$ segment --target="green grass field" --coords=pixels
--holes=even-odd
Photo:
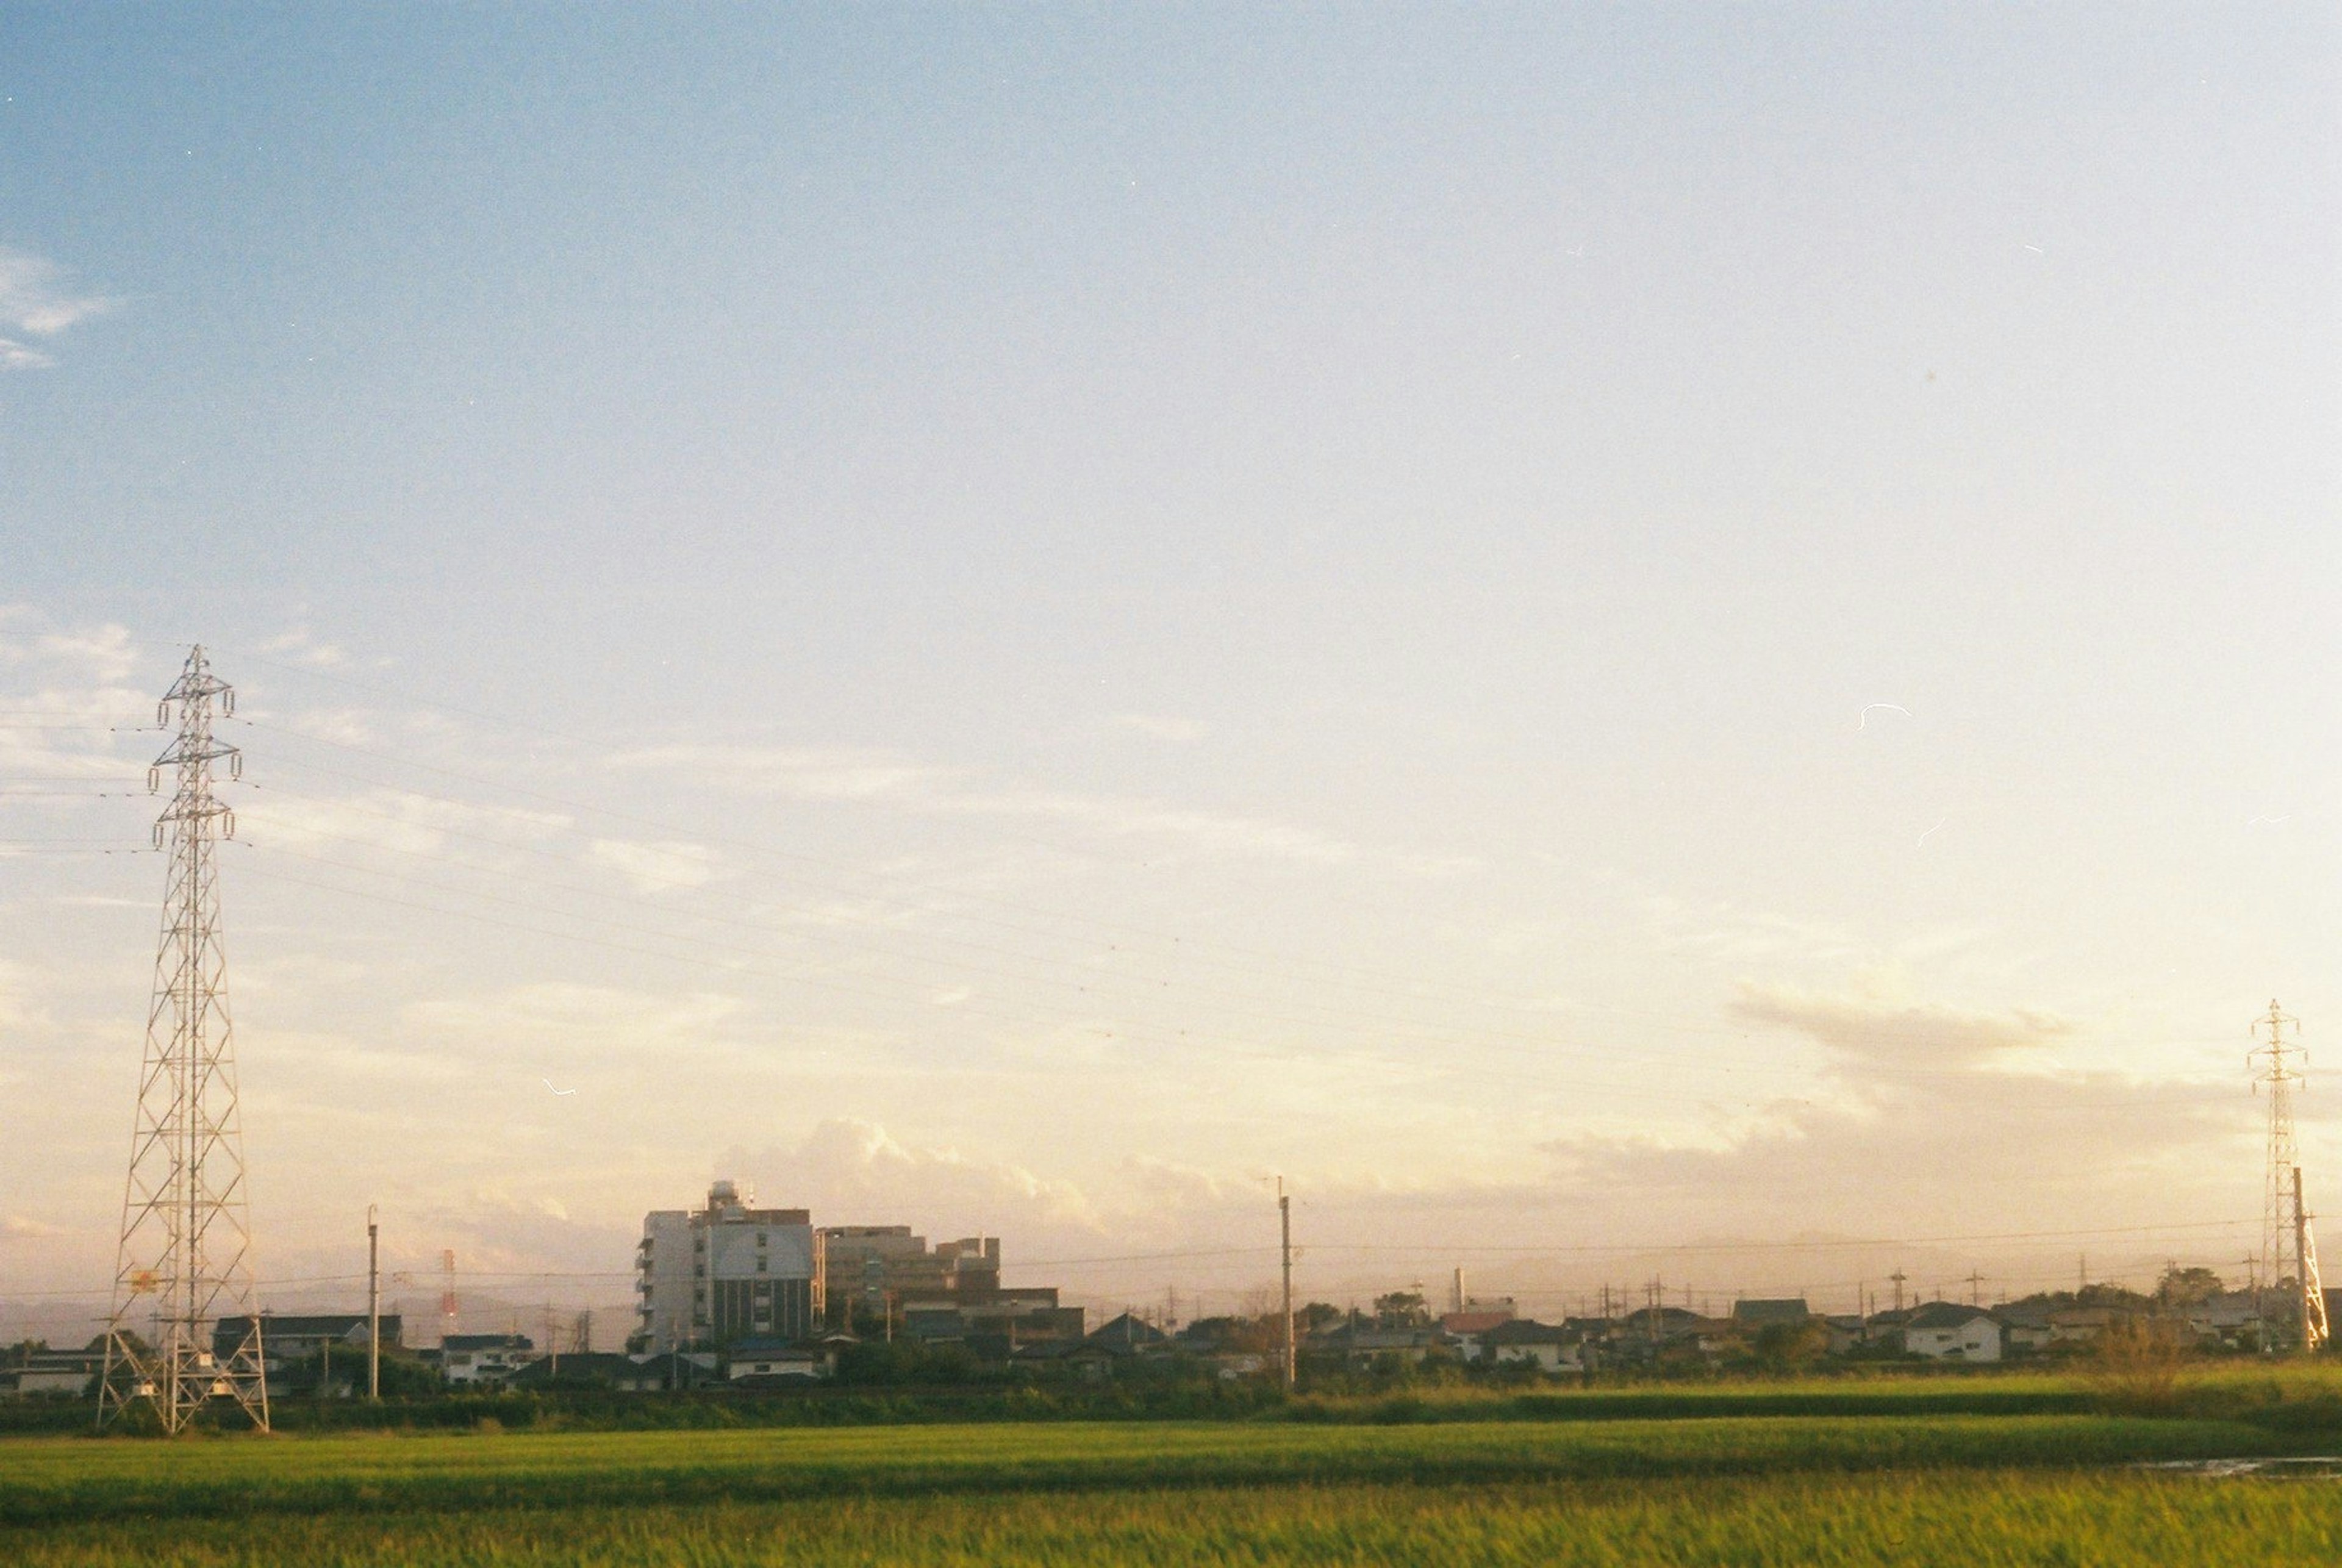
[[[1466,1403],[1415,1411],[1382,1404],[1383,1419],[943,1424],[696,1431],[205,1438],[179,1443],[46,1438],[0,1443],[0,1561],[13,1564],[772,1563],[2277,1563],[2342,1562],[2342,1480],[2212,1479],[2139,1471],[2140,1461],[2342,1451],[2331,1378],[2194,1380],[2178,1412],[2159,1417],[2076,1413],[2056,1389],[2011,1379],[1997,1392],[2022,1409],[1969,1413],[1992,1384],[1700,1390],[1701,1408],[1653,1420],[1624,1395],[1546,1411],[1507,1403],[1502,1420],[1470,1419]],[[1848,1399],[1869,1413],[1780,1413],[1784,1402],[1814,1398],[1842,1412]]]

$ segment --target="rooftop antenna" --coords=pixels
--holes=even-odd
[[[2256,1022],[2252,1032],[2257,1043],[2247,1059],[2255,1071],[2255,1091],[2267,1086],[2270,1104],[2260,1277],[2286,1304],[2294,1347],[2303,1354],[2315,1352],[2327,1341],[2329,1332],[2309,1214],[2306,1209],[2292,1105],[2293,1094],[2303,1084],[2307,1052],[2297,1044],[2298,1020],[2287,1014],[2273,999],[2267,1014]],[[2273,1347],[2274,1314],[2264,1310],[2261,1324],[2264,1351]]]
[[[154,846],[169,854],[165,893],[99,1390],[98,1423],[102,1428],[136,1404],[152,1408],[165,1434],[176,1435],[215,1398],[231,1401],[259,1431],[270,1428],[260,1318],[255,1313],[249,1212],[220,922],[215,844],[234,835],[234,813],[212,795],[215,764],[225,762],[229,779],[241,777],[241,753],[211,734],[214,717],[234,714],[234,688],[213,675],[199,644],[158,706],[158,726],[177,720],[177,736],[149,769],[149,792],[159,791],[166,768],[175,781],[171,802],[154,824]],[[213,1336],[225,1308],[245,1324],[242,1340],[220,1354]],[[141,1343],[132,1323],[149,1327],[152,1341]]]

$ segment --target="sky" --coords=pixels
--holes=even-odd
[[[103,1299],[112,1260],[163,875],[149,844],[153,704],[197,642],[240,696],[224,903],[262,1298],[345,1293],[375,1203],[396,1292],[429,1295],[443,1248],[483,1294],[620,1303],[640,1219],[731,1175],[817,1220],[1003,1237],[1010,1278],[1090,1301],[1239,1304],[1274,1278],[1275,1180],[1294,1190],[1301,1291],[1342,1302],[1449,1273],[1548,1311],[1602,1285],[1807,1293],[1836,1311],[1900,1263],[1927,1288],[2002,1293],[2201,1262],[2238,1276],[2258,1241],[2264,1124],[2243,1061],[2252,1018],[2280,998],[2312,1052],[2301,1133],[2311,1203],[2342,1204],[2342,1128],[2317,1067],[2342,1027],[2337,810],[2337,28],[2325,6],[1501,6],[9,8],[0,18],[0,1332]]]

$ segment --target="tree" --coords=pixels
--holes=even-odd
[[[1348,1314],[1345,1310],[1327,1303],[1311,1302],[1297,1310],[1296,1315],[1297,1332],[1305,1335],[1313,1334],[1338,1326],[1347,1318]]]
[[[1375,1298],[1374,1305],[1377,1326],[1388,1329],[1421,1327],[1428,1323],[1429,1315],[1422,1294],[1417,1292],[1396,1292]]]
[[[2214,1270],[2199,1266],[2183,1268],[2175,1264],[2165,1271],[2155,1293],[2157,1303],[2167,1308],[2184,1307],[2199,1303],[2224,1291],[2224,1283]]]
[[[1765,1325],[1756,1335],[1753,1349],[1757,1359],[1770,1365],[1784,1367],[1807,1365],[1820,1360],[1827,1352],[1829,1341],[1828,1327],[1821,1322],[1811,1320],[1801,1323],[1775,1323]]]

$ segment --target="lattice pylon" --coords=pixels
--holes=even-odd
[[[2306,1208],[2292,1101],[2303,1082],[2307,1052],[2297,1043],[2299,1022],[2272,1001],[2267,1013],[2253,1026],[2257,1045],[2248,1055],[2257,1089],[2267,1089],[2269,1111],[2260,1275],[2263,1287],[2261,1333],[2265,1348],[2281,1333],[2304,1353],[2320,1349],[2330,1336],[2310,1214]]]
[[[166,769],[175,783],[170,804],[155,824],[155,844],[169,852],[166,890],[126,1185],[98,1413],[101,1427],[141,1404],[151,1408],[166,1434],[181,1432],[212,1400],[227,1402],[264,1432],[270,1424],[259,1318],[254,1313],[250,1224],[220,921],[215,844],[234,833],[233,813],[212,795],[215,767],[240,777],[240,754],[212,735],[213,718],[234,714],[234,689],[213,675],[199,645],[158,708],[158,724],[168,725],[176,709],[177,738],[153,764],[149,788],[158,790]],[[213,1342],[214,1325],[224,1313],[239,1314],[248,1326],[238,1343],[220,1353]]]

